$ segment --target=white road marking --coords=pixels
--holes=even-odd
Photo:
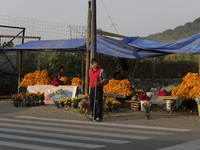
[[[107,147],[104,145],[88,144],[75,142],[71,142],[58,140],[54,140],[42,138],[29,137],[25,136],[11,135],[4,134],[0,134],[0,138],[5,138],[19,140],[30,141],[39,142],[37,141],[44,143],[49,143],[47,144],[51,143],[49,144],[54,143],[60,145],[71,146],[76,147],[87,148],[91,149],[98,148]]]
[[[99,142],[109,143],[118,144],[122,144],[131,143],[131,141],[122,140],[118,140],[103,138],[99,138],[89,137],[81,136],[65,135],[61,134],[49,133],[42,132],[30,131],[20,130],[8,129],[0,128],[0,132],[7,132],[16,133],[27,134],[41,136],[45,136],[57,138],[71,139],[76,140],[92,141],[94,142],[98,141]]]
[[[70,128],[70,127],[73,128],[79,128],[79,129],[81,128],[85,130],[92,130],[90,129],[101,131],[99,130],[105,131],[122,132],[126,132],[135,134],[136,133],[144,134],[157,135],[169,135],[173,133],[167,132],[150,131],[146,130],[140,130],[136,129],[138,130],[130,129],[128,130],[127,128],[123,129],[121,126],[121,128],[105,127],[107,128],[103,127],[93,126],[86,125],[88,126],[81,125],[81,127],[79,123],[79,125],[71,124],[65,124],[67,123],[63,124],[59,123],[59,125],[56,121],[56,123],[44,122],[40,122],[33,120],[25,120],[11,119],[1,118],[0,120],[2,121],[6,121],[18,123],[22,123],[20,122],[26,123],[40,125],[44,125],[61,127]]]
[[[54,148],[46,146],[41,146],[29,144],[17,143],[14,142],[0,141],[0,145],[8,146],[18,148],[24,148],[34,150],[70,150],[68,149],[64,148],[66,149],[60,148]]]
[[[43,118],[38,117],[22,116],[17,116],[14,118],[20,118],[35,119],[39,120],[54,121],[64,122],[71,123],[69,122],[73,123],[88,124],[97,124],[99,126],[107,125],[108,126],[122,127],[127,128],[132,128],[145,129],[158,130],[171,131],[184,132],[191,131],[190,129],[186,129],[172,128],[160,127],[150,126],[134,125],[120,124],[110,123],[100,122],[102,123],[91,122],[85,121],[69,120],[59,119]]]
[[[91,131],[87,130],[89,131],[74,129],[70,129],[70,130],[66,128],[59,128],[44,126],[29,125],[21,124],[13,124],[12,122],[10,123],[6,123],[0,122],[0,125],[7,127],[15,127],[25,129],[25,128],[30,129],[39,129],[45,131],[56,131],[60,132],[81,134],[92,135],[96,135],[106,137],[113,137],[122,138],[135,139],[144,140],[152,138],[153,137],[145,136],[129,135],[121,133],[121,134],[116,133],[100,132],[95,131]]]

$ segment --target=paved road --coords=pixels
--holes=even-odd
[[[179,150],[177,149],[186,150],[198,150],[200,146],[200,137],[198,136],[200,132],[195,130],[190,129],[174,128],[158,127],[139,125],[130,125],[113,123],[109,123],[103,122],[99,123],[86,121],[80,121],[61,119],[45,118],[25,116],[17,116],[13,117],[5,118],[0,118],[0,150],[59,150],[84,150],[88,149],[109,150],[120,150],[124,149],[131,150]]]

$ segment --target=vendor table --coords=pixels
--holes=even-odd
[[[170,106],[170,113],[172,113],[176,106],[176,102],[178,99],[182,99],[177,96],[158,96],[158,100],[168,100],[169,102],[169,104],[168,103],[165,105],[170,105],[169,108]],[[175,102],[175,103],[172,108],[171,105],[173,102]],[[167,107],[168,106],[166,106],[166,107]]]
[[[178,96],[158,96],[158,100],[173,100],[180,99]]]
[[[30,93],[36,93],[41,92],[39,93],[44,93],[45,97],[45,101],[44,99],[45,104],[53,104],[53,102],[48,95],[51,95],[52,93],[62,89],[63,90],[64,90],[68,91],[72,93],[72,97],[75,97],[77,89],[77,86],[63,85],[56,86],[50,85],[34,85],[32,86],[27,86],[27,92]]]

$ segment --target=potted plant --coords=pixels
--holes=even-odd
[[[150,119],[150,116],[151,104],[150,102],[144,102],[142,105],[144,114],[146,119]]]
[[[64,103],[65,107],[71,107],[71,98],[66,98]]]
[[[112,110],[114,111],[118,111],[119,105],[122,103],[116,100],[113,100],[112,103]]]
[[[11,98],[13,101],[14,106],[16,107],[20,106],[17,104],[20,104],[18,103],[22,101],[21,96],[20,94],[13,94]]]
[[[152,96],[154,95],[153,92],[149,92],[145,93],[138,95],[137,99],[139,100],[141,105],[140,104],[141,108],[141,111],[143,111],[143,103],[145,102],[149,102]]]
[[[71,104],[73,108],[77,108],[78,107],[78,103],[82,100],[81,99],[77,97],[73,97],[71,100]]]

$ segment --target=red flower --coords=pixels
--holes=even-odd
[[[165,89],[161,89],[163,90],[158,91],[158,96],[167,96],[167,91]]]
[[[142,94],[138,95],[138,99],[143,100],[150,100],[150,97],[147,96],[145,92],[144,94]]]

